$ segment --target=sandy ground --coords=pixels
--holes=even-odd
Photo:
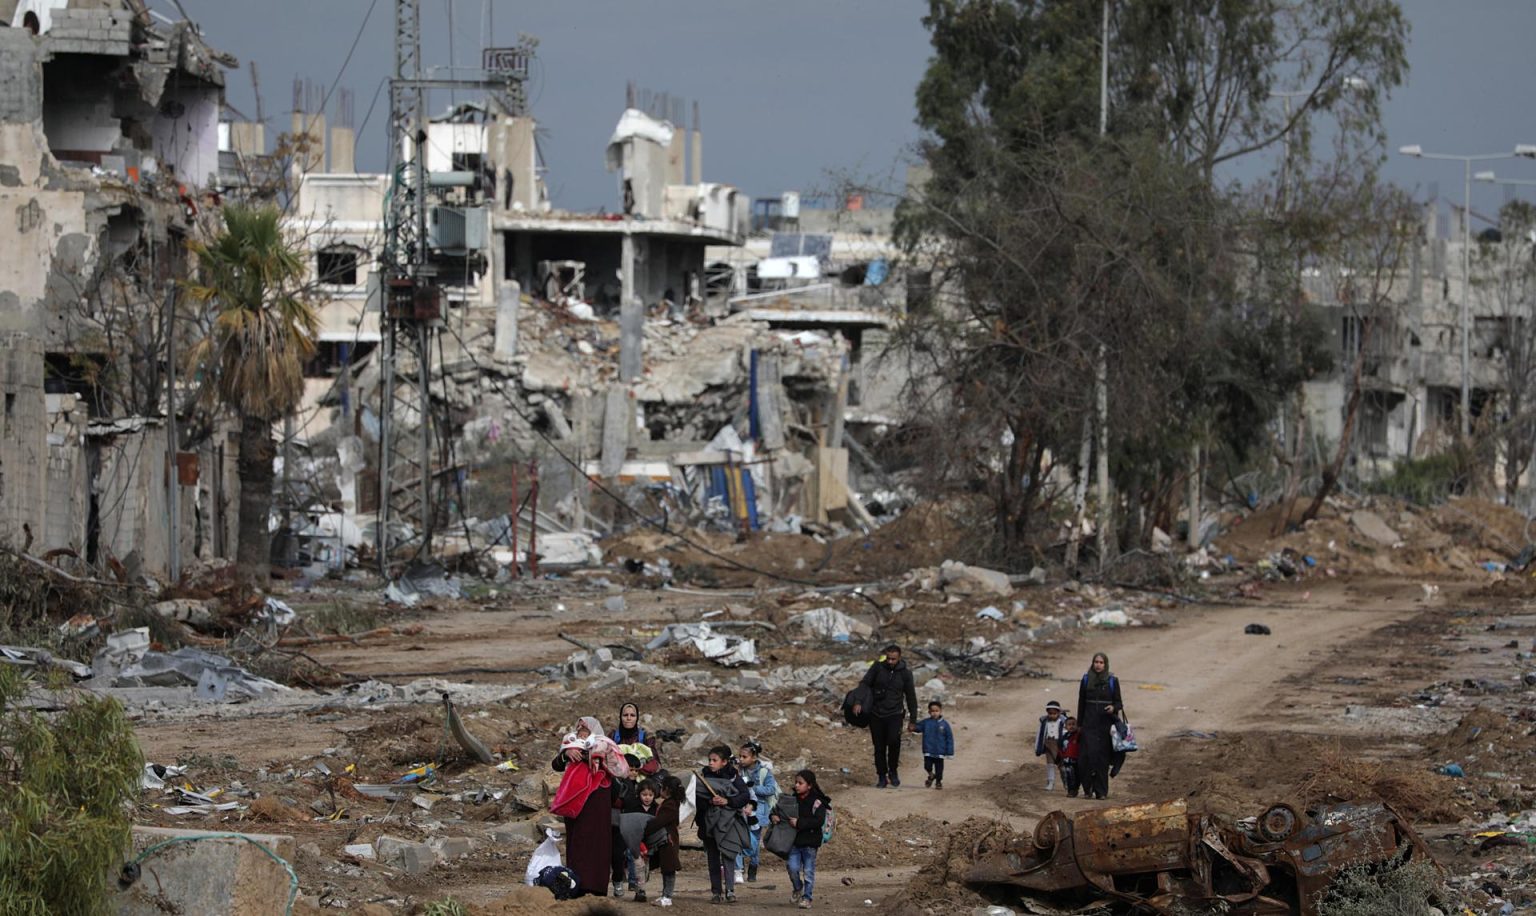
[[[1168,760],[1188,760],[1177,733],[1347,735],[1359,729],[1338,714],[1346,704],[1375,702],[1423,683],[1427,673],[1380,646],[1423,644],[1394,630],[1426,612],[1424,593],[1415,582],[1391,581],[1357,584],[1334,580],[1313,587],[1289,586],[1270,590],[1256,603],[1181,606],[1161,613],[1161,625],[1085,632],[1041,650],[1031,666],[1048,676],[955,681],[947,713],[956,731],[957,756],[949,764],[943,792],[924,789],[916,736],[908,736],[900,790],[872,787],[867,733],[823,728],[837,761],[818,755],[817,768],[827,773],[839,762],[851,772],[827,781],[837,807],[852,818],[833,843],[846,848],[826,857],[818,878],[817,909],[834,913],[862,911],[899,895],[943,827],[973,816],[1002,817],[1023,828],[1049,809],[1072,811],[1103,804],[1044,791],[1043,768],[1031,754],[1037,718],[1049,698],[1075,707],[1077,683],[1093,650],[1108,653],[1142,746],[1112,787],[1112,804],[1182,795],[1188,773],[1170,770]],[[685,616],[722,603],[709,597],[628,593],[626,612],[603,612],[601,597],[544,598],[487,609],[457,608],[425,615],[426,633],[381,645],[316,648],[315,657],[346,672],[399,680],[430,674],[472,684],[525,683],[531,668],[563,660],[573,647],[556,633],[591,639],[665,615]],[[229,778],[333,752],[380,718],[362,713],[288,715],[143,723],[138,732],[147,760],[189,759],[223,766]],[[494,912],[536,911],[505,897],[520,885],[527,849],[482,855],[471,862],[412,879],[371,864],[341,876],[321,862],[300,863],[306,896],[327,889],[354,905],[371,900],[396,913],[447,894]],[[760,881],[741,890],[741,905],[764,911],[792,908],[782,867],[766,854]],[[345,841],[381,832],[363,822],[291,824],[300,842],[314,841],[328,857]],[[709,907],[701,855],[685,855],[675,912],[702,912]],[[709,701],[685,694],[649,704],[667,724],[742,700]],[[882,865],[858,867],[874,857],[861,830],[899,823],[907,826],[883,842],[908,847]],[[535,700],[520,716],[556,730]],[[1272,636],[1244,635],[1248,623],[1266,624]],[[606,711],[625,697],[611,696],[594,701]],[[1277,788],[1295,774],[1275,773]],[[1265,761],[1247,761],[1257,773],[1263,774]],[[639,911],[636,903],[619,901],[619,908]]]

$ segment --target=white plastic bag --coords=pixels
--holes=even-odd
[[[560,836],[558,832],[552,829],[545,829],[546,838],[535,850],[530,861],[525,877],[525,884],[534,885],[539,874],[544,868],[552,866],[558,867],[563,864],[557,843]]]
[[[679,812],[679,824],[684,823],[694,815],[696,807],[694,802],[698,781],[698,775],[693,773],[686,788],[685,797],[680,803]]]

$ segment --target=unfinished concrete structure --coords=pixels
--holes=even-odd
[[[172,550],[172,529],[182,554],[218,555],[233,539],[232,494],[215,486],[234,479],[231,454],[213,428],[184,437],[171,449],[166,440],[167,339],[187,333],[170,319],[170,293],[186,269],[186,239],[215,202],[203,191],[217,182],[224,67],[235,62],[204,44],[191,24],[154,22],[142,3],[131,0],[25,0],[0,27],[0,214],[0,338],[5,434],[0,444],[0,538],[34,552],[67,549],[92,562],[116,556],[157,575],[166,572]],[[172,497],[180,497],[180,514],[170,525]]]

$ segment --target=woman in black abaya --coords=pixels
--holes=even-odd
[[[1110,673],[1107,655],[1095,652],[1089,670],[1084,674],[1080,686],[1078,703],[1079,745],[1078,772],[1085,798],[1107,798],[1113,751],[1111,731],[1114,723],[1123,718],[1123,707],[1118,680]]]

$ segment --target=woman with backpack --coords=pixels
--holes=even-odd
[[[1085,798],[1107,799],[1111,764],[1114,752],[1111,733],[1114,724],[1125,717],[1118,680],[1110,673],[1107,655],[1100,652],[1093,655],[1090,668],[1084,675],[1080,684],[1078,704],[1079,750],[1077,773]]]
[[[810,909],[812,905],[817,854],[824,841],[824,829],[831,810],[830,798],[821,791],[814,772],[808,768],[797,772],[794,782],[793,809],[796,813],[788,816],[787,821],[795,831],[793,844],[787,858],[787,866],[792,886],[792,899],[801,909]],[[786,807],[783,801],[770,819],[776,826],[787,818],[781,813]]]

